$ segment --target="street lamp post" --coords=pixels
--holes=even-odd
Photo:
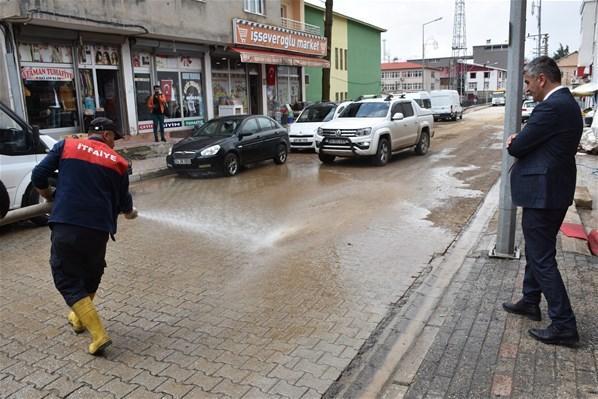
[[[422,24],[422,90],[425,90],[425,47],[424,30],[425,26],[434,22],[436,22],[442,20],[442,17],[440,17]]]

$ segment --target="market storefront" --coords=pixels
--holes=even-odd
[[[82,36],[80,32],[37,27],[24,27],[17,36],[18,62],[25,108],[28,120],[32,124],[39,126],[41,132],[59,137],[65,134],[84,132],[93,118],[99,116],[104,116],[113,119],[122,132],[127,130],[124,120],[124,102],[121,66],[121,44],[125,39],[117,36],[108,37],[108,42],[96,41],[92,35]]]
[[[204,50],[198,46],[187,45],[185,50],[182,44],[177,44],[179,49],[172,48],[173,43],[150,42],[139,41],[133,48],[132,55],[138,128],[139,133],[153,132],[153,124],[150,111],[146,105],[153,92],[153,85],[159,85],[167,101],[167,106],[165,118],[165,131],[172,131],[186,130],[205,121],[206,115],[204,65]]]
[[[303,73],[303,67],[329,67],[331,63],[319,57],[325,56],[327,43],[324,37],[280,27],[267,25],[240,19],[233,19],[233,40],[234,46],[229,49],[238,55],[242,64],[251,65],[260,65],[263,83],[260,88],[261,93],[254,93],[250,83],[249,98],[259,95],[263,97],[265,105],[260,113],[270,116],[284,124],[288,122],[285,116],[294,105],[303,101],[304,84],[302,79]]]

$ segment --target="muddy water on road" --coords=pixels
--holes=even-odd
[[[470,216],[498,176],[503,109],[490,108],[465,115],[463,121],[438,123],[430,154],[422,157],[409,153],[397,154],[385,168],[372,167],[366,160],[341,160],[332,165],[321,165],[315,154],[293,153],[282,167],[268,162],[249,168],[236,177],[197,179],[169,177],[142,182],[131,187],[141,216],[135,221],[120,220],[117,241],[108,245],[107,268],[99,294],[101,310],[114,341],[112,353],[137,351],[161,361],[165,352],[200,357],[205,371],[223,367],[222,376],[249,388],[249,380],[237,381],[240,370],[252,370],[258,377],[281,378],[293,385],[305,371],[305,361],[320,371],[317,384],[306,380],[299,384],[321,394],[351,360],[386,313],[389,305],[399,299],[435,253],[443,252]],[[49,250],[47,230],[16,229],[2,233],[2,296],[8,300],[1,313],[8,318],[33,290],[43,296],[39,301],[55,326],[64,326],[62,302],[52,286],[47,270],[38,265],[47,265]],[[29,334],[16,323],[9,328],[17,336]],[[12,281],[20,281],[14,290]]]

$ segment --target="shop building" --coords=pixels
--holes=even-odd
[[[333,12],[333,19],[331,45],[330,75],[331,77],[329,99],[338,102],[369,94],[380,94],[381,88],[380,81],[381,33],[387,30],[339,13]],[[306,97],[308,101],[322,101],[322,73],[321,68],[306,68]],[[324,32],[324,21],[325,9],[316,5],[305,3],[305,21],[320,28]]]
[[[193,126],[215,116],[233,113],[278,114],[281,105],[304,100],[303,69],[305,65],[327,65],[320,57],[323,38],[314,32],[309,33],[302,22],[293,18],[303,18],[303,1],[283,0],[239,0],[224,2],[175,0],[165,4],[161,2],[121,2],[107,6],[103,1],[83,0],[74,8],[68,0],[51,0],[23,1],[10,0],[0,3],[0,89],[0,100],[6,103],[45,133],[57,136],[84,131],[93,117],[104,116],[112,118],[125,133],[133,135],[152,131],[153,123],[146,104],[154,85],[160,86],[168,101],[165,122],[166,131],[172,134],[187,131]],[[279,40],[278,46],[273,49],[273,40]],[[251,32],[250,36],[242,36],[243,32]]]
[[[440,70],[432,67],[425,67],[419,64],[410,62],[393,62],[391,63],[382,63],[380,67],[381,69],[381,77],[382,91],[385,93],[393,93],[438,90],[440,87]]]

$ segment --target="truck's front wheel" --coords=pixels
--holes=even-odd
[[[372,162],[375,166],[383,166],[387,164],[390,158],[391,153],[389,141],[386,137],[382,137],[379,141],[376,155],[373,157]]]
[[[320,151],[318,155],[321,162],[325,164],[331,164],[334,162],[335,158],[335,156],[333,155],[323,153]]]

